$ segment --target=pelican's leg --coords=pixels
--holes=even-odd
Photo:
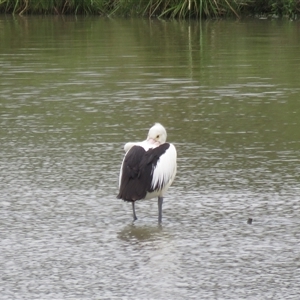
[[[158,197],[158,223],[161,224],[162,222],[162,211],[163,197]]]
[[[132,205],[133,215],[133,221],[136,221],[137,219],[136,213],[135,210],[135,201],[132,201]]]

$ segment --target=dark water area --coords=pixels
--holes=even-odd
[[[298,299],[300,275],[299,225],[300,193],[300,96],[299,67],[300,29],[299,22],[262,20],[187,22],[127,19],[40,17],[17,18],[0,16],[0,25],[0,299]],[[117,199],[119,169],[124,154],[123,147],[126,142],[144,140],[153,122],[160,122],[166,127],[169,141],[176,146],[178,154],[178,174],[164,201],[162,227],[157,226],[157,200],[140,201],[136,205],[138,220],[133,225],[131,205]]]

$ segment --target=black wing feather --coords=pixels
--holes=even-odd
[[[133,146],[127,153],[123,163],[122,174],[121,179],[120,190],[117,198],[122,199],[128,201],[132,201],[139,200],[145,198],[147,192],[151,192],[155,190],[151,186],[153,172],[161,156],[170,146],[167,142],[158,147],[145,151],[143,147],[139,146]]]

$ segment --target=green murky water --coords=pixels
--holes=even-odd
[[[299,22],[256,20],[249,21],[171,22],[152,20],[115,20],[96,18],[30,17],[16,18],[1,16],[0,21],[0,263],[0,293],[3,299],[239,299],[297,299],[299,292],[299,239],[300,143]],[[132,225],[131,205],[116,199],[119,167],[122,160],[124,142],[144,140],[148,129],[154,122],[161,122],[168,129],[168,140],[176,145],[178,153],[178,174],[164,201],[162,229],[157,226],[157,200],[136,203],[139,221]],[[249,217],[253,218],[252,226],[246,223]]]

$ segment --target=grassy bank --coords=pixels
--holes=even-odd
[[[201,18],[216,18],[230,16],[240,17],[244,15],[255,15],[259,14],[270,15],[294,17],[300,13],[300,0],[0,0],[0,13],[17,14],[85,14],[124,16],[134,16],[170,18]]]

